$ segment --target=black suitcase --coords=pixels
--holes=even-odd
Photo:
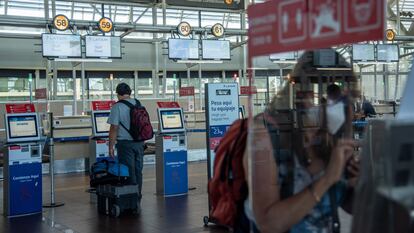
[[[96,189],[98,212],[104,214],[109,215],[114,217],[118,217],[118,216],[126,211],[129,211],[138,213],[138,185],[126,185],[122,186],[112,185],[106,184],[108,185],[98,185]]]

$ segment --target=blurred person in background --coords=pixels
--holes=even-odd
[[[248,178],[249,196],[245,202],[245,213],[258,231],[265,233],[269,232],[276,233],[288,232],[293,233],[336,233],[340,230],[338,211],[340,207],[350,213],[352,212],[353,190],[358,180],[359,174],[359,163],[354,154],[354,149],[357,145],[355,141],[351,139],[352,131],[352,93],[356,93],[357,82],[350,65],[335,52],[336,56],[350,70],[344,69],[337,72],[327,74],[317,68],[314,61],[314,52],[305,52],[298,62],[290,75],[289,82],[283,90],[275,96],[264,113],[255,117],[249,131],[248,145],[244,159],[245,174],[249,174]],[[342,96],[341,90],[334,86],[328,88],[327,98],[315,100],[312,89],[315,77],[323,77],[329,75],[342,76],[348,83],[349,88],[343,92],[350,96]],[[337,101],[342,98],[348,101]],[[291,109],[293,104],[295,109]]]

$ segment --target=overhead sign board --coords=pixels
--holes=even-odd
[[[85,36],[85,45],[86,57],[105,58],[121,58],[121,39],[120,37],[98,36]]]
[[[267,55],[271,53],[276,53],[308,49],[324,48],[335,45],[346,43],[353,43],[361,41],[378,40],[384,38],[385,15],[385,0],[339,0],[335,1],[329,0],[270,0],[263,3],[251,5],[248,9],[249,28],[248,32],[249,42],[249,52],[250,56],[254,56]]]
[[[81,39],[80,35],[62,34],[48,34],[44,33],[42,36],[42,53],[44,57],[59,57],[78,58],[82,57],[81,52]]]
[[[230,126],[235,120],[239,119],[239,108],[238,83],[207,83],[205,86],[206,93],[205,98],[206,107],[207,151],[209,169],[208,170],[209,180],[213,173],[213,167],[215,156],[215,149]]]
[[[219,9],[236,10],[240,10],[245,9],[245,1],[243,0],[166,0],[167,5],[174,6],[190,7],[203,8],[215,8]]]

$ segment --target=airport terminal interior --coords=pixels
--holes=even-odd
[[[158,233],[241,232],[342,233],[414,233],[414,74],[412,70],[414,51],[414,0],[82,0],[0,0],[0,211],[0,232],[23,233],[57,232],[69,233],[120,232]]]

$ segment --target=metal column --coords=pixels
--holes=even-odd
[[[155,66],[153,70],[153,95],[155,98],[159,97],[159,78],[158,74],[159,70],[159,47],[158,49],[159,44],[156,40],[154,43],[154,57],[155,61],[154,62]],[[152,12],[153,22],[153,26],[157,26],[157,8],[155,7],[153,7]],[[158,38],[158,34],[156,33],[153,34],[153,39],[157,40]]]
[[[86,111],[86,99],[85,92],[86,88],[85,73],[85,66],[84,62],[81,62],[81,87],[82,103],[82,115],[84,115]]]
[[[78,115],[77,112],[77,97],[76,80],[76,70],[74,65],[72,68],[73,87],[73,106],[72,104],[73,110],[73,115]]]
[[[163,55],[163,88],[162,97],[164,98],[166,97],[167,87],[167,56]],[[166,26],[166,0],[162,0],[162,4],[163,20],[163,26]],[[166,33],[163,33],[163,40],[165,41],[167,37]]]
[[[134,98],[138,98],[138,72],[136,69],[134,72]]]
[[[37,68],[37,70],[35,70],[35,87],[33,88],[38,89],[40,88],[40,72]]]
[[[384,73],[383,77],[384,91],[384,100],[388,100],[389,98],[389,75],[388,71],[389,73],[388,67],[387,65],[383,65],[383,75]]]
[[[52,79],[53,85],[53,100],[56,100],[57,98],[57,82],[58,76],[57,63],[54,59],[53,62],[53,81]]]
[[[199,67],[198,71],[199,85],[199,96],[200,106],[200,110],[202,110],[203,103],[202,92],[202,73],[201,64],[198,64],[198,69]]]

